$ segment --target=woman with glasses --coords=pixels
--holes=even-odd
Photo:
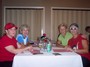
[[[73,37],[68,41],[68,48],[66,49],[69,49],[81,55],[83,63],[83,67],[90,67],[90,54],[88,50],[89,49],[88,46],[88,42],[86,38],[82,37],[81,33],[80,35],[79,32],[79,27],[76,23],[72,23],[69,28],[71,33],[72,33]]]

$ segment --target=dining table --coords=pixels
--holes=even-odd
[[[46,51],[48,50],[41,50],[37,47],[35,47],[34,50],[34,52],[26,51],[23,52],[15,55],[13,61],[13,66],[11,67],[83,67],[82,60],[80,55],[72,51],[67,50],[63,48],[53,47],[51,51],[49,52]]]

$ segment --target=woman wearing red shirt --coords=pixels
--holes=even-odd
[[[79,34],[78,30],[79,28],[77,24],[76,23],[72,23],[70,26],[70,32],[72,33],[73,37],[69,40],[68,44],[69,48],[67,49],[70,49],[75,52],[81,55],[83,64],[83,67],[90,67],[90,58],[89,47],[88,49],[89,45],[88,47],[88,42],[86,38],[83,38],[81,34]]]
[[[20,53],[26,50],[30,50],[31,51],[32,50],[32,46],[25,47],[21,47],[21,46],[14,37],[15,36],[17,27],[13,24],[11,23],[7,23],[5,26],[5,35],[1,37],[3,38],[0,39],[0,67],[12,67],[13,57],[14,59],[15,54]]]

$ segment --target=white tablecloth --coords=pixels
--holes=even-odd
[[[14,57],[13,66],[14,67],[83,67],[82,63],[81,56],[73,52],[59,52],[61,55],[56,56],[52,54],[53,52],[53,51],[49,53],[45,52],[43,53],[45,54],[32,55],[30,52],[26,51],[26,52],[18,54]]]

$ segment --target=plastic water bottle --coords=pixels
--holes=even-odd
[[[50,52],[51,50],[51,45],[50,41],[47,45],[47,52]]]

